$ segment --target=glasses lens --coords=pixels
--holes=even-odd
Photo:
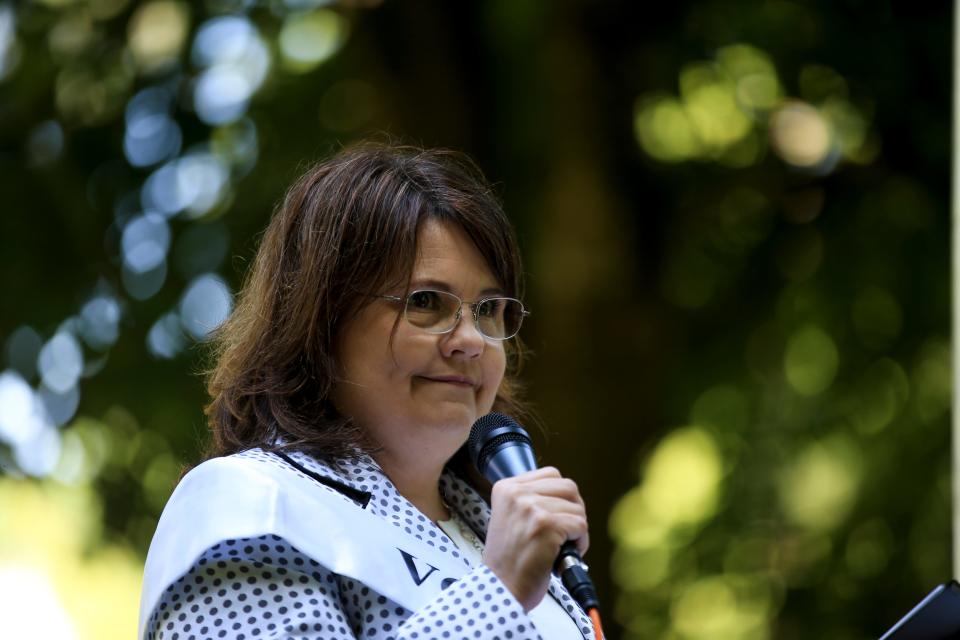
[[[405,313],[406,319],[413,325],[431,332],[442,333],[449,330],[456,324],[457,314],[460,308],[460,300],[455,296],[446,292],[430,290],[418,290],[410,293],[407,298]]]
[[[481,332],[489,338],[502,339],[513,337],[518,332],[522,322],[524,309],[522,304],[518,301],[510,298],[490,298],[480,302],[476,310],[479,328]]]

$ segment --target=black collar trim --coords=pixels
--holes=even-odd
[[[338,492],[357,503],[363,508],[366,508],[372,497],[372,493],[359,490],[335,479],[323,476],[305,467],[286,454],[281,452],[274,451],[273,453],[294,468],[318,482]]]

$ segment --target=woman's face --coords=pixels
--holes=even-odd
[[[391,336],[398,312],[402,312],[402,303],[373,298],[342,331],[338,343],[338,357],[341,374],[332,395],[339,412],[355,419],[387,454],[396,460],[419,459],[425,462],[446,461],[467,439],[472,423],[491,409],[504,374],[506,360],[503,342],[488,340],[477,331],[470,308],[464,305],[462,318],[452,332],[434,335],[401,319],[391,341]],[[427,288],[450,291],[468,302],[503,292],[475,245],[457,225],[427,219],[418,235],[418,254],[411,276],[411,290]],[[381,292],[390,295],[402,295],[402,290]]]

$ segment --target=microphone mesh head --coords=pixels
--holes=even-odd
[[[468,446],[470,458],[474,465],[483,473],[490,456],[498,447],[507,442],[521,442],[531,446],[531,441],[525,430],[514,419],[499,413],[490,413],[478,419],[472,426]],[[496,430],[497,434],[492,434]]]

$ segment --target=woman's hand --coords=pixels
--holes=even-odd
[[[488,528],[482,561],[499,577],[527,611],[539,604],[546,592],[552,567],[564,542],[571,540],[575,542],[581,554],[585,553],[589,545],[588,528],[584,503],[574,482],[561,476],[557,468],[545,467],[494,483],[491,498],[492,515]]]

